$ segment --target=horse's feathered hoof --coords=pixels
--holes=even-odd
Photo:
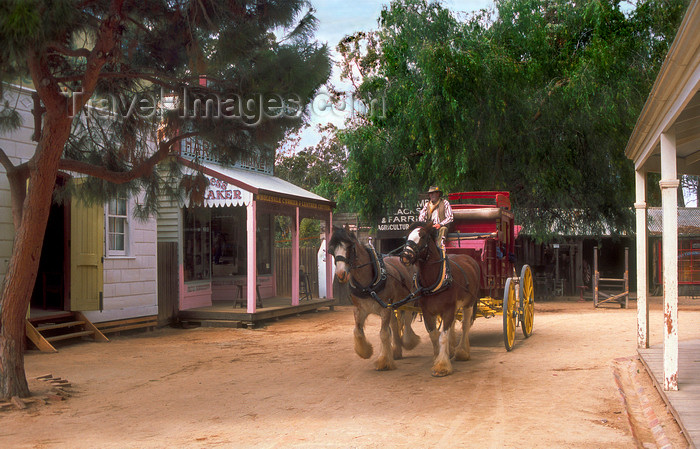
[[[412,334],[409,336],[408,334],[404,334],[402,341],[403,347],[409,350],[413,349],[418,345],[420,341],[420,337],[416,334]]]
[[[452,372],[449,370],[433,370],[431,374],[434,377],[445,377],[451,374]]]
[[[452,367],[448,364],[439,364],[433,366],[431,374],[434,377],[444,377],[449,375],[453,373]]]
[[[455,360],[460,361],[466,361],[470,360],[470,354],[467,352],[463,350],[457,350],[455,354]]]
[[[368,359],[372,356],[373,352],[373,348],[371,344],[365,340],[361,340],[355,339],[355,351],[360,357],[364,359]]]
[[[393,361],[386,358],[380,358],[382,359],[378,359],[375,363],[375,370],[379,371],[383,371],[392,370],[396,369],[396,365]]]

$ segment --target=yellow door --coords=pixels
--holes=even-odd
[[[103,205],[87,206],[79,201],[73,201],[71,205],[71,225],[70,248],[71,267],[70,276],[71,311],[101,310],[102,306],[103,284],[104,217],[104,209]]]

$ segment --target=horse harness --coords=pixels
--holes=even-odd
[[[450,268],[450,264],[444,249],[438,248],[442,257],[438,262],[441,263],[441,270],[437,280],[431,287],[423,287],[420,282],[419,271],[415,272],[413,279],[415,290],[400,301],[384,307],[389,307],[396,309],[406,304],[414,301],[423,296],[430,296],[442,292],[451,286],[453,279]],[[412,243],[414,247],[410,248],[418,254],[417,245],[409,240],[406,244]]]
[[[362,298],[367,298],[371,297],[381,304],[384,303],[378,298],[377,291],[383,290],[386,284],[387,276],[387,272],[383,257],[378,256],[375,250],[372,246],[366,245],[365,248],[368,252],[370,256],[370,261],[366,264],[355,266],[353,262],[355,261],[354,247],[352,247],[353,255],[351,261],[343,256],[335,256],[336,264],[339,260],[346,263],[353,269],[361,268],[367,265],[371,265],[373,270],[374,276],[372,281],[367,286],[358,285],[354,284],[351,276],[349,286],[352,294],[357,297]]]
[[[355,285],[351,279],[349,285],[352,294],[357,297],[362,298],[371,298],[384,308],[391,308],[395,310],[408,303],[416,300],[423,296],[427,296],[439,293],[447,289],[452,285],[453,277],[451,273],[449,261],[446,253],[444,249],[438,247],[442,257],[439,262],[441,263],[441,271],[437,281],[431,287],[424,287],[420,284],[420,280],[418,272],[415,273],[413,279],[416,290],[412,292],[402,300],[395,303],[386,304],[378,295],[377,292],[381,292],[386,285],[387,275],[386,266],[382,256],[378,255],[375,249],[370,245],[366,245],[365,248],[368,252],[370,256],[370,262],[356,267],[353,263],[356,257],[353,249],[352,261],[343,256],[335,256],[335,262],[341,261],[346,263],[353,269],[361,268],[367,265],[372,265],[374,277],[368,286]],[[465,273],[465,280],[468,278]]]
[[[423,287],[420,283],[420,279],[418,270],[414,275],[414,286],[416,290],[400,301],[389,305],[385,305],[381,303],[384,307],[390,307],[396,309],[408,303],[416,300],[423,296],[430,296],[441,292],[447,289],[452,285],[453,277],[451,273],[450,264],[445,249],[438,246],[438,250],[441,256],[440,260],[436,262],[441,263],[441,270],[437,280],[431,287]],[[415,242],[408,240],[406,244],[415,254],[419,254],[420,250]],[[455,263],[456,265],[464,275],[465,283],[468,278],[462,267]],[[454,284],[463,288],[467,291],[467,286],[463,286],[459,284]]]
[[[419,273],[417,270],[414,276],[414,287],[422,292],[423,295],[432,295],[443,291],[451,286],[453,279],[450,268],[449,260],[445,251],[443,248],[437,247],[442,257],[439,261],[441,264],[441,270],[437,280],[431,287],[423,287],[420,283],[420,278]]]

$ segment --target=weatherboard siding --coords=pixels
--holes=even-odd
[[[157,291],[157,235],[158,231],[156,217],[152,217],[145,221],[140,221],[130,217],[132,223],[130,234],[132,239],[131,252],[128,257],[116,258],[104,257],[103,311],[86,311],[88,318],[96,322],[154,315],[158,314]],[[22,118],[22,124],[20,128],[12,132],[0,135],[0,145],[14,165],[25,162],[35,153],[36,143],[31,140],[34,129],[34,119],[31,113],[33,106],[31,95],[32,91],[25,88],[20,92],[19,87],[5,84],[5,98],[11,104],[17,104],[17,110]],[[9,184],[4,167],[0,166],[0,279],[4,278],[12,252],[14,235]]]

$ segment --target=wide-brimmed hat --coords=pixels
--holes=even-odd
[[[442,190],[437,186],[431,186],[428,191],[427,193],[429,194],[434,192],[438,192],[441,196],[443,194]]]

